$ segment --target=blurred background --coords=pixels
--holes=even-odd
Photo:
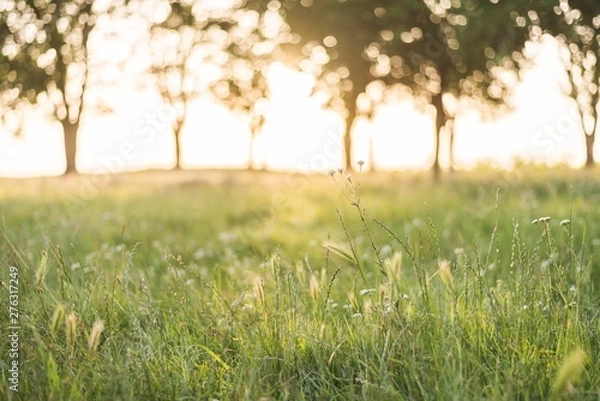
[[[600,4],[595,0],[544,0],[525,2],[514,0],[284,0],[280,1],[208,0],[76,0],[72,1],[0,0],[0,176],[18,177],[160,169],[225,168],[283,171],[322,172],[340,168],[367,171],[430,169],[435,176],[454,169],[471,169],[482,165],[506,169],[520,163],[561,164],[575,168],[593,166],[600,150],[594,139],[597,129],[600,73],[596,64],[600,51]]]

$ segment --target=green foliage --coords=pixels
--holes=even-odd
[[[269,21],[268,13],[260,14],[254,10],[228,5],[182,1],[169,1],[170,10],[163,20],[152,22],[148,41],[151,57],[150,72],[153,76],[150,82],[154,83],[164,102],[172,108],[176,115],[173,125],[176,147],[176,168],[180,167],[181,152],[180,145],[181,131],[190,112],[189,106],[191,102],[208,94],[234,112],[246,117],[253,138],[264,125],[269,89],[266,77],[267,68],[278,56],[277,47],[280,40],[280,30]],[[207,66],[218,73],[207,79]],[[249,169],[254,168],[251,143]]]
[[[0,88],[4,92],[9,92],[8,101],[15,102],[22,98],[32,103],[38,102],[37,94],[55,90],[60,97],[50,96],[50,101],[54,112],[60,120],[64,119],[77,120],[81,101],[81,94],[76,95],[77,91],[67,94],[68,71],[69,65],[82,64],[85,69],[87,53],[86,47],[89,34],[94,25],[97,16],[92,12],[92,1],[76,2],[64,1],[58,2],[21,0],[4,2],[0,20],[0,31],[5,33],[0,40],[4,64],[4,73],[8,78]],[[83,87],[85,79],[80,78],[71,84]]]
[[[80,196],[86,178],[43,182],[3,181],[0,202],[3,223],[0,262],[3,283],[9,264],[19,267],[21,392],[17,398],[8,388],[5,376],[0,386],[1,399],[119,400],[228,399],[420,399],[563,399],[596,400],[600,393],[598,301],[599,266],[594,254],[600,240],[597,208],[592,208],[600,188],[598,177],[576,173],[518,173],[470,175],[437,185],[422,176],[379,176],[335,177],[225,173],[138,174],[94,182],[98,190],[93,198]],[[8,341],[0,342],[2,372],[6,372]],[[7,286],[2,286],[0,300],[7,302]]]
[[[96,2],[89,0],[73,1],[18,0],[1,2],[0,9],[0,84],[0,106],[3,123],[10,110],[27,103],[40,105],[63,126],[66,166],[66,173],[76,173],[76,154],[79,123],[84,107],[84,94],[89,83],[89,72],[88,41],[98,19],[105,17],[113,10],[123,5],[123,1]]]
[[[406,0],[402,1],[331,0],[311,1],[313,0],[247,2],[247,6],[279,11],[294,34],[288,36],[293,55],[302,54],[300,66],[322,77],[321,84],[331,92],[330,104],[347,112],[347,133],[345,142],[346,166],[351,167],[350,157],[351,149],[350,129],[357,114],[373,115],[376,105],[382,101],[383,95],[378,92],[369,100],[367,86],[375,80],[390,86],[399,85],[411,95],[434,106],[437,113],[436,123],[437,143],[441,130],[446,126],[452,131],[451,124],[457,113],[459,100],[470,99],[483,111],[493,111],[492,106],[507,104],[510,83],[503,76],[518,69],[521,49],[530,36],[528,31],[540,21],[530,11],[532,4],[512,1],[471,0],[441,1]],[[440,171],[438,142],[433,168],[437,175]],[[364,96],[370,106],[357,109],[358,96]],[[445,104],[443,96],[454,98],[454,105]],[[307,68],[307,59],[313,63]]]

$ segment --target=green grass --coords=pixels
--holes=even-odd
[[[232,172],[143,173],[104,177],[74,177],[24,181],[0,180],[0,274],[1,286],[0,399],[31,400],[502,400],[600,400],[600,260],[600,175],[593,173],[551,171],[455,174],[436,184],[423,174],[401,174],[312,176]],[[19,393],[10,390],[11,328],[9,317],[10,265],[18,268]]]

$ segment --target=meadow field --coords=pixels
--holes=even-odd
[[[600,400],[600,173],[529,167],[508,172],[451,173],[437,184],[425,173],[342,174],[318,175],[229,171],[152,172],[23,180],[0,179],[0,400]]]

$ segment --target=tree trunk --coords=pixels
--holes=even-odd
[[[593,120],[592,128],[588,132],[586,125],[584,121],[584,114],[582,111],[581,114],[582,127],[584,134],[585,138],[586,154],[586,159],[584,167],[587,169],[593,168],[595,164],[594,153],[594,147],[596,134],[598,123],[598,109],[597,111],[598,104],[594,104],[592,108],[591,116]],[[593,102],[597,99],[592,99]]]
[[[77,137],[79,125],[79,122],[72,123],[67,120],[69,119],[65,119],[60,122],[63,128],[64,138],[64,143],[66,166],[65,170],[64,175],[73,174],[77,174],[76,158],[77,146]]]
[[[374,133],[371,129],[371,132],[369,136],[369,152],[368,156],[369,160],[369,167],[368,171],[371,172],[375,172],[376,170],[375,160],[374,147]]]
[[[173,129],[175,146],[175,164],[172,170],[181,170],[181,133],[183,126],[183,122],[178,121]]]
[[[346,132],[343,143],[344,149],[344,164],[345,170],[349,171],[353,171],[352,158],[352,149],[353,145],[352,136],[352,127],[357,115],[357,101],[358,95],[360,91],[353,89],[352,93],[346,102],[346,106],[348,114],[346,120]]]
[[[592,107],[592,113],[593,123],[591,129],[589,133],[585,131],[585,124],[582,123],[584,130],[586,138],[586,159],[585,168],[589,169],[594,167],[595,163],[594,154],[594,146],[598,124],[598,106],[599,108],[598,100],[599,96],[597,92],[592,99],[593,104]],[[583,123],[583,116],[582,121]]]
[[[181,133],[177,132],[174,134],[175,138],[175,166],[174,164],[173,170],[180,170],[181,168],[181,139],[180,134]]]
[[[585,168],[589,169],[594,167],[595,163],[594,156],[595,130],[589,135],[585,134],[586,144],[586,157]]]
[[[441,169],[439,157],[440,155],[440,141],[441,131],[445,124],[446,120],[445,114],[443,106],[442,96],[442,92],[433,95],[432,100],[432,105],[436,108],[435,131],[435,149],[434,160],[431,169],[434,176],[435,180],[439,180],[441,173]]]
[[[446,125],[449,137],[449,169],[451,172],[454,171],[455,164],[454,161],[454,151],[455,129],[455,119],[453,118],[449,118]]]
[[[250,134],[249,149],[247,170],[251,171],[255,170],[254,155],[254,148],[253,150],[254,145],[255,135],[252,131]]]

